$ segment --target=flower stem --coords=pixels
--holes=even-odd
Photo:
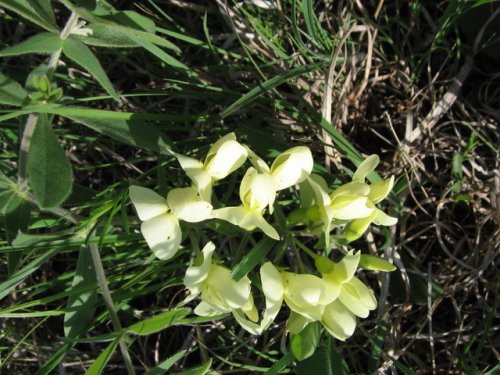
[[[294,241],[296,245],[314,259],[318,258],[319,256],[312,251],[307,247],[300,241],[298,239],[294,238]]]

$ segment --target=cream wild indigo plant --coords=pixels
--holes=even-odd
[[[379,271],[391,271],[395,268],[385,260],[353,250],[345,251],[340,248],[361,237],[370,224],[392,226],[398,221],[375,206],[389,195],[394,183],[394,177],[371,184],[366,183],[366,176],[375,169],[379,162],[378,155],[371,155],[361,163],[354,173],[351,181],[332,190],[321,176],[312,173],[314,161],[310,149],[304,146],[293,147],[278,155],[270,166],[249,147],[238,142],[234,133],[230,133],[215,142],[203,161],[173,152],[180,165],[192,182],[192,187],[181,187],[170,190],[165,198],[150,189],[137,186],[130,186],[130,198],[142,223],[141,231],[147,243],[157,257],[166,260],[175,255],[183,240],[181,222],[198,223],[216,220],[228,222],[249,232],[257,230],[276,241],[287,241],[285,246],[293,246],[300,236],[316,237],[318,253],[314,252],[301,242],[295,256],[307,255],[312,258],[315,270],[297,272],[265,259],[261,260],[259,289],[253,287],[248,276],[233,278],[231,269],[218,256],[214,242],[207,242],[202,251],[197,250],[184,278],[184,284],[190,293],[183,303],[200,300],[193,312],[199,316],[218,317],[222,314],[231,314],[246,331],[258,335],[270,327],[285,304],[290,311],[286,329],[292,334],[299,334],[310,323],[319,321],[329,334],[340,340],[345,340],[353,334],[359,318],[366,318],[377,304],[374,294],[356,275],[358,268],[364,268]],[[249,163],[239,185],[239,205],[232,206],[213,198],[213,188],[218,182],[243,167]],[[285,194],[294,188],[299,190],[300,206],[288,214],[285,228],[274,225],[271,221],[278,193]],[[337,263],[328,257],[332,251],[344,253]],[[187,230],[194,231],[202,229],[199,224]],[[302,258],[295,263],[306,264]],[[260,315],[257,306],[262,306]],[[188,236],[192,242],[194,236]]]

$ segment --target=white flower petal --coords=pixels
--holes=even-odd
[[[324,292],[325,285],[322,279],[316,276],[309,274],[297,274],[289,272],[282,272],[285,294],[285,300],[290,301],[299,306],[304,306],[315,305],[319,303]]]
[[[355,219],[348,223],[344,230],[344,234],[347,241],[351,242],[361,237],[366,230],[368,229],[369,225],[373,222],[376,217],[379,210],[375,209],[370,216],[363,218]]]
[[[188,289],[192,290],[191,289],[198,285],[206,279],[208,275],[212,265],[212,256],[215,250],[215,246],[212,242],[208,242],[204,247],[202,251],[203,257],[203,261],[201,265],[193,265],[187,268],[184,280],[184,283]]]
[[[260,158],[257,154],[252,151],[248,146],[244,145],[245,149],[247,150],[248,156],[249,159],[254,168],[260,173],[264,173],[268,174],[270,173],[270,169],[266,162]]]
[[[265,297],[265,306],[266,306],[261,323],[262,331],[268,328],[277,315],[281,307],[283,300],[284,290],[281,275],[271,262],[266,262],[260,269],[260,274],[263,293]]]
[[[141,226],[141,231],[146,241],[157,258],[166,260],[174,256],[180,246],[182,235],[178,219],[172,214],[163,214],[144,221]]]
[[[364,318],[368,317],[369,313],[369,309],[362,303],[359,296],[354,288],[348,283],[344,284],[338,299],[342,302],[343,305],[347,308],[355,315],[359,317]]]
[[[141,221],[147,220],[165,213],[169,210],[166,199],[162,197],[151,189],[133,185],[129,187],[129,196],[134,206]]]
[[[349,282],[348,284],[355,289],[358,296],[359,296],[360,302],[370,310],[374,310],[377,306],[377,301],[372,290],[367,286],[359,279],[355,275]]]
[[[343,341],[352,336],[356,327],[356,318],[342,303],[337,300],[326,306],[322,319],[323,325],[331,335],[340,340]]]
[[[193,183],[198,189],[200,193],[201,198],[206,201],[210,203],[212,183],[212,178],[210,174],[205,169],[203,163],[198,160],[185,156],[181,154],[175,153],[175,155],[179,162],[182,168],[186,173]]]
[[[231,271],[224,267],[214,264],[213,264],[206,282],[212,285],[217,292],[219,297],[226,305],[232,309],[240,308],[246,304],[250,294],[250,281],[248,277],[244,277],[237,282],[231,279]]]
[[[380,159],[377,154],[372,154],[374,155],[371,155],[362,162],[358,167],[352,178],[352,181],[363,182],[365,181],[366,176],[374,170],[379,163]]]
[[[270,171],[275,181],[277,190],[281,190],[294,185],[303,181],[310,175],[314,163],[310,149],[305,146],[298,146],[287,150],[279,155],[272,164]]]
[[[182,220],[193,223],[203,221],[209,218],[212,210],[212,205],[209,203],[201,199],[197,189],[193,187],[187,188],[175,188],[170,191],[167,196],[167,201],[168,205],[177,217]]]
[[[244,206],[253,210],[262,211],[268,206],[272,209],[276,194],[276,190],[273,178],[268,174],[257,173],[257,172],[254,168],[250,167],[243,178],[240,187],[240,197]]]

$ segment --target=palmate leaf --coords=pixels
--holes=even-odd
[[[57,32],[58,28],[55,19],[50,2],[50,0],[2,0],[0,5],[16,13],[41,27],[52,32]]]
[[[39,114],[38,120],[32,138],[31,144],[28,155],[28,176],[31,186],[39,204],[43,208],[49,208],[58,206],[68,197],[72,189],[73,177],[70,163],[56,137],[45,114]]]
[[[28,94],[24,88],[17,82],[10,78],[0,73],[0,104],[15,106],[22,106],[26,100],[28,96]]]
[[[58,34],[47,32],[43,32],[32,37],[16,45],[3,49],[0,53],[0,57],[7,56],[14,56],[33,53],[49,54],[54,52],[58,50],[62,47],[62,41]]]
[[[117,100],[119,99],[119,96],[113,87],[107,75],[98,60],[89,48],[79,41],[72,38],[68,38],[63,43],[63,53],[69,58],[81,66],[91,74],[92,74],[110,96]]]

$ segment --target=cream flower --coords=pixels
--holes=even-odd
[[[242,205],[235,207],[226,207],[213,210],[212,217],[227,221],[244,229],[251,231],[257,228],[261,229],[265,234],[274,239],[279,240],[279,235],[275,229],[264,219],[263,215],[265,208],[273,204],[275,197],[275,187],[273,179],[267,174],[258,173],[255,168],[250,167],[241,181],[239,194]]]
[[[351,250],[340,262],[336,263],[327,260],[329,267],[321,278],[311,275],[286,272],[280,272],[269,262],[265,263],[260,270],[262,284],[266,302],[266,306],[261,324],[262,329],[267,329],[278,313],[283,302],[292,310],[288,324],[288,328],[291,333],[299,333],[307,324],[319,320],[330,334],[340,340],[345,340],[353,334],[356,326],[356,316],[364,318],[368,316],[369,311],[376,308],[376,300],[371,290],[354,275],[360,259],[360,251],[355,254]]]
[[[229,133],[213,144],[208,153],[204,162],[177,153],[173,153],[186,173],[198,189],[203,200],[210,202],[211,196],[211,191],[214,181],[221,180],[240,167],[246,161],[247,155],[247,149],[236,141],[236,137],[234,133]]]
[[[243,328],[254,334],[260,334],[260,327],[255,323],[258,319],[258,313],[255,307],[251,291],[250,280],[246,276],[237,281],[232,279],[230,270],[213,262],[212,256],[216,247],[212,242],[208,242],[202,250],[203,260],[201,264],[188,267],[184,280],[184,284],[191,294],[186,301],[190,301],[199,296],[201,297],[201,301],[197,306],[194,311],[197,315],[204,316],[214,316],[231,312]],[[245,314],[250,320],[245,319]]]
[[[146,241],[156,257],[164,260],[169,259],[173,256],[179,248],[182,238],[179,220],[183,220],[189,222],[199,222],[208,219],[212,210],[212,206],[207,202],[201,199],[196,188],[180,188],[172,189],[168,194],[166,199],[162,197],[151,189],[132,185],[129,189],[129,195],[132,202],[142,223],[141,226],[141,231]]]

